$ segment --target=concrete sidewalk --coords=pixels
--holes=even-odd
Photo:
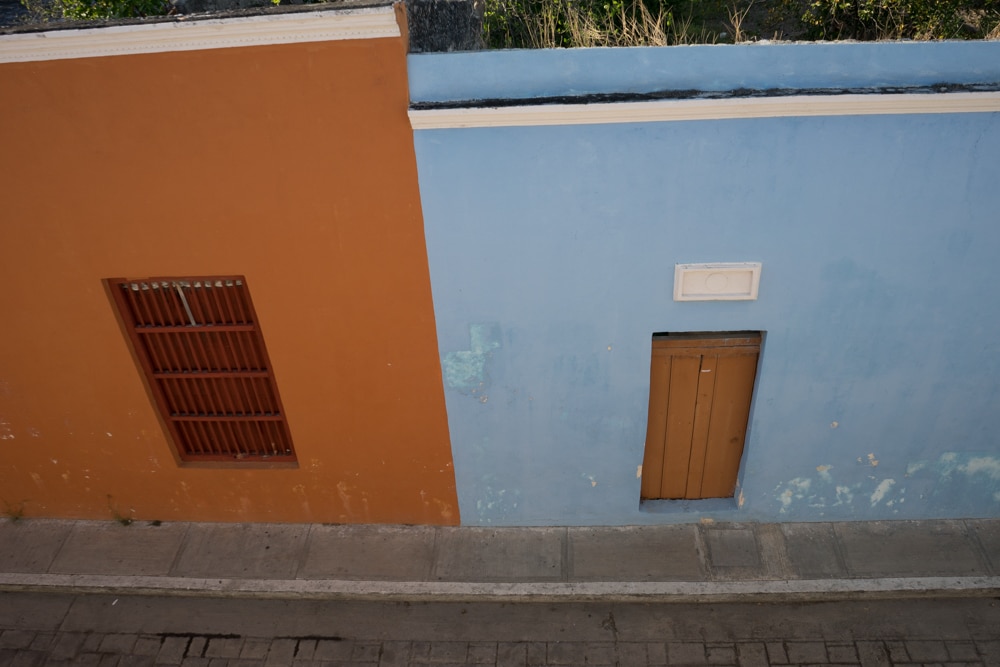
[[[1000,591],[1000,520],[755,524],[716,523],[634,527],[501,528],[288,524],[131,523],[29,519],[0,522],[0,590],[25,590],[301,598],[475,600],[569,600],[602,599],[677,601],[789,600],[926,595],[997,595]]]

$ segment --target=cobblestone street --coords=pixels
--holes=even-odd
[[[689,667],[710,665],[734,667],[837,665],[860,667],[1000,667],[1000,601],[986,597],[848,600],[790,603],[654,603],[564,602],[477,603],[251,599],[160,596],[59,595],[50,593],[0,592],[0,664],[4,667],[84,666],[287,667],[394,666],[544,666]]]
[[[266,667],[288,665],[294,667],[374,666],[382,667],[492,665],[497,667],[562,665],[629,666],[690,666],[767,667],[773,665],[835,665],[868,667],[879,666],[1000,666],[1000,641],[957,641],[937,640],[837,642],[833,640],[703,643],[699,642],[562,642],[358,641],[332,638],[298,637],[265,638],[232,636],[108,634],[69,632],[58,633],[6,630],[0,638],[0,664],[15,666],[70,665],[118,666],[179,665],[186,667]]]

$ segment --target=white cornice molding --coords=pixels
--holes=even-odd
[[[261,15],[249,17],[198,20],[194,19],[147,24],[9,34],[0,36],[0,63],[38,61],[138,54],[356,39],[397,38],[401,36],[393,8],[389,6],[371,8]]]
[[[410,109],[409,116],[413,130],[624,123],[783,117],[1000,112],[1000,92],[956,92],[943,93],[812,95],[794,95],[770,97],[668,100],[582,104],[548,104],[502,107],[471,107],[448,109]]]

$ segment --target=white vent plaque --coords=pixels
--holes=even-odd
[[[675,265],[674,294],[674,301],[747,300],[757,300],[760,275],[762,266],[760,262],[730,263],[680,264]]]

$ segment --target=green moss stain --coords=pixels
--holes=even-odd
[[[442,359],[442,369],[445,386],[469,395],[480,395],[489,385],[488,363],[492,357],[493,351],[502,347],[502,342],[500,326],[496,323],[470,324],[470,350],[447,352]]]

